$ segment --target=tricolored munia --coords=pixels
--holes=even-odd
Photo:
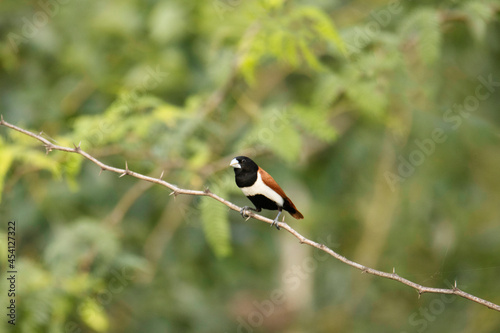
[[[230,166],[234,168],[236,184],[253,204],[255,205],[255,209],[248,206],[243,207],[240,213],[243,217],[248,217],[244,212],[248,210],[259,212],[263,209],[274,210],[278,210],[278,214],[271,225],[274,225],[279,230],[277,222],[282,210],[289,212],[295,219],[303,219],[303,215],[298,210],[282,189],[270,175],[256,164],[253,160],[245,156],[238,156],[231,160]]]

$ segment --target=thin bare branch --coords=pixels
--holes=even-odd
[[[416,283],[402,277],[397,274],[395,268],[389,273],[371,268],[350,260],[334,251],[325,245],[313,241],[303,236],[284,222],[278,222],[279,227],[286,230],[298,239],[300,243],[309,245],[327,253],[338,260],[365,273],[397,281],[410,287],[416,290],[419,296],[425,293],[430,293],[456,295],[500,312],[500,305],[491,302],[468,293],[458,288],[456,280],[454,285],[451,289],[427,287]],[[161,179],[163,174],[158,178],[150,177],[130,170],[125,162],[125,169],[116,168],[103,163],[81,149],[79,144],[73,148],[56,145],[41,136],[6,122],[0,114],[0,125],[7,127],[34,138],[43,143],[47,149],[47,153],[53,150],[57,150],[79,154],[99,166],[101,170],[105,170],[117,173],[122,176],[127,175],[146,181],[164,186],[172,190],[171,195],[175,196],[180,195],[208,196],[222,203],[231,209],[239,212],[242,208],[212,192],[207,188],[203,191],[184,189]],[[273,220],[252,212],[247,212],[248,215],[253,218],[269,224],[273,224]]]

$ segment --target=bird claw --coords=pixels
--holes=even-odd
[[[280,230],[280,228],[278,224],[278,219],[282,212],[280,209],[278,212],[278,214],[275,218],[271,224],[271,227],[274,226],[278,229],[276,230]]]
[[[244,206],[240,211],[241,216],[246,219],[246,221],[251,217],[247,214],[245,212],[249,210],[250,207],[246,206]]]

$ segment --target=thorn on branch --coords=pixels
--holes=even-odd
[[[174,197],[178,197],[176,196],[180,193],[176,190],[174,190],[169,194],[170,196],[173,195]]]
[[[3,116],[1,113],[0,116],[0,124],[2,124],[3,126],[4,122]]]
[[[75,152],[80,152],[81,150],[81,140],[78,145],[76,145],[73,143],[74,148]]]
[[[52,145],[47,144],[45,145],[46,151],[46,155],[48,155],[48,153],[52,151],[53,148]]]
[[[205,194],[209,194],[212,193],[208,187],[206,187],[204,191]]]
[[[99,176],[101,175],[104,170],[105,172],[105,169],[101,167],[100,169]]]
[[[163,169],[159,178],[161,181],[162,179],[164,174],[164,170]]]
[[[125,171],[118,177],[120,178],[128,174],[129,174],[130,170],[129,171],[127,160],[125,163],[126,164],[125,167],[126,165]]]

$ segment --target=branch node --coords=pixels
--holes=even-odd
[[[175,198],[179,193],[177,190],[173,190],[169,195],[172,196],[170,195],[174,195]]]
[[[205,194],[209,194],[212,193],[208,187],[206,187],[204,191]]]
[[[80,152],[81,150],[81,140],[78,145],[76,145],[73,143],[75,153],[76,152]]]
[[[125,163],[125,171],[118,177],[120,178],[128,174],[129,174],[130,170],[129,171],[127,160]]]
[[[51,149],[53,149],[51,144],[45,144],[46,151],[46,155],[49,155],[47,154],[53,150]]]
[[[363,267],[361,271],[363,273],[361,274],[368,273],[368,269],[365,267]]]

